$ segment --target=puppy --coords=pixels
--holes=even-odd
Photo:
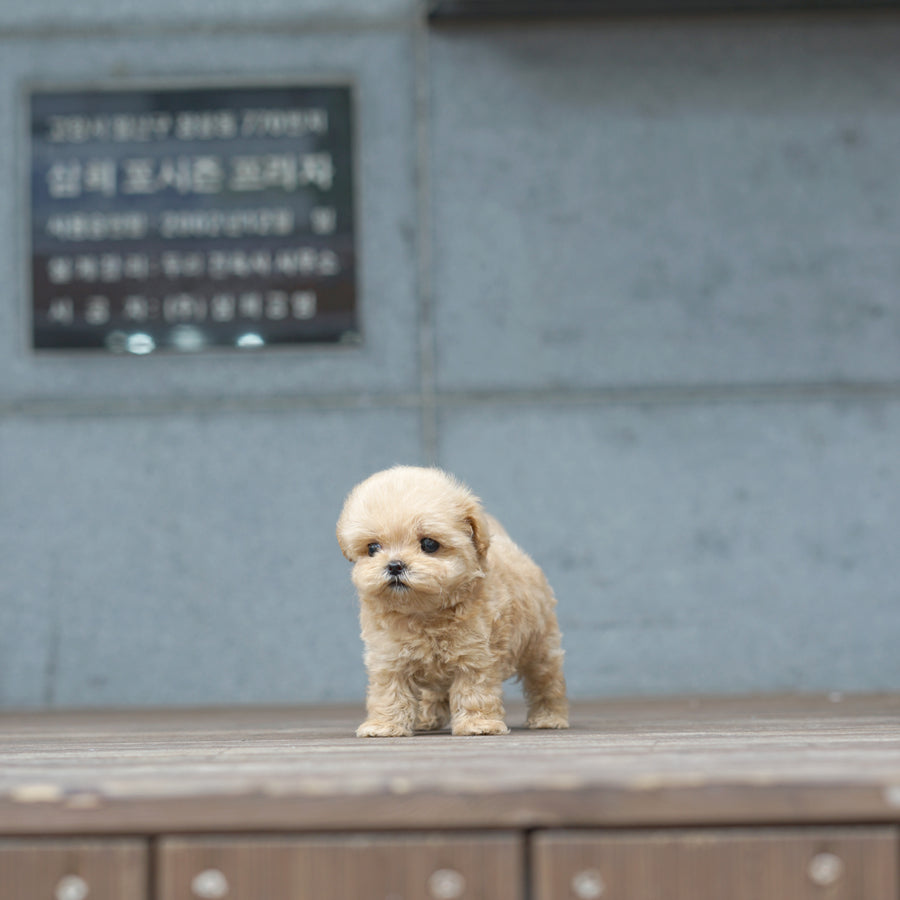
[[[368,676],[367,717],[356,733],[359,737],[408,736],[416,730],[433,731],[450,724],[453,735],[507,734],[502,701],[502,682],[516,674],[523,682],[530,728],[568,728],[568,710],[554,595],[540,568],[516,545],[467,488],[439,469],[402,466],[376,473],[355,487],[347,498],[336,529],[341,551],[354,564],[352,580],[359,594],[361,627]]]

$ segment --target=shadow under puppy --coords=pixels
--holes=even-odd
[[[567,728],[568,714],[560,634],[554,610],[556,599],[540,568],[510,539],[500,524],[484,511],[476,495],[439,469],[400,466],[377,473],[356,486],[347,498],[336,529],[341,551],[354,564],[352,579],[359,595],[361,628],[368,676],[367,718],[357,731],[359,737],[399,736],[451,726],[453,735],[507,734],[502,701],[502,682],[516,674],[521,678],[528,707],[529,728]]]

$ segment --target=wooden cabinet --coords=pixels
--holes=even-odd
[[[354,736],[359,709],[266,709],[0,714],[0,900],[900,900],[900,694],[846,699],[840,697],[679,699],[572,704],[572,729],[551,733],[516,728],[506,737],[462,738],[439,734],[364,742]]]
[[[138,840],[87,841],[83,840],[37,841],[2,840],[0,844],[0,897],[4,900],[147,900],[148,871],[146,842]]]
[[[898,894],[896,833],[891,828],[682,830],[623,833],[552,831],[536,835],[533,846],[534,900],[724,900],[896,900]]]
[[[369,835],[308,838],[162,839],[157,849],[157,900],[314,900],[366,898],[390,898],[394,900],[517,900],[524,896],[524,836],[513,834],[432,835],[381,837]]]
[[[898,834],[894,827],[857,827],[682,829],[618,831],[596,830],[539,830],[529,835],[523,832],[414,833],[385,835],[160,837],[152,846],[150,840],[0,840],[0,899],[7,900],[353,900],[358,897],[385,900],[550,900],[876,900],[898,900]]]

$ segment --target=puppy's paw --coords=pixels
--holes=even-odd
[[[404,737],[412,735],[412,731],[396,723],[372,720],[367,720],[359,726],[356,732],[356,736],[365,738],[376,737]]]
[[[568,718],[562,714],[549,711],[539,711],[529,716],[526,722],[527,727],[533,729],[567,729],[569,726]]]
[[[449,721],[449,716],[435,715],[420,715],[416,722],[415,731],[429,732],[438,731],[446,727]]]
[[[429,691],[424,691],[420,701],[415,730],[420,731],[437,731],[443,729],[449,724],[451,716],[449,703],[447,699]]]
[[[452,722],[452,735],[501,735],[509,733],[509,729],[502,719],[472,716]]]

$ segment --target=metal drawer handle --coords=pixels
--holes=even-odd
[[[844,870],[844,864],[840,857],[830,852],[822,852],[817,854],[810,860],[807,870],[808,876],[813,883],[821,887],[829,887],[833,885],[842,877]]]
[[[192,893],[202,900],[219,900],[227,895],[229,891],[229,886],[226,876],[219,869],[207,869],[196,875],[192,881],[191,886]]]
[[[571,878],[571,888],[574,895],[580,900],[598,900],[603,894],[605,890],[605,884],[601,875],[597,870],[590,869],[578,872]]]
[[[86,900],[90,891],[88,884],[83,878],[75,875],[69,875],[64,877],[57,883],[54,894],[56,900]]]
[[[452,869],[439,869],[432,873],[427,882],[428,891],[435,900],[457,900],[462,897],[465,889],[465,879],[461,873]]]

